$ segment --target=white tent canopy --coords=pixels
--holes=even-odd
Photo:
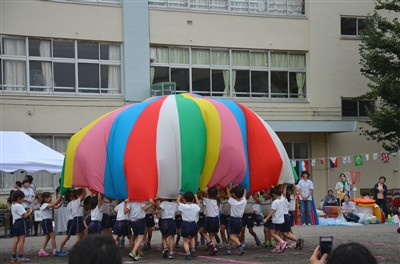
[[[39,171],[47,171],[53,173],[58,173],[62,170],[64,155],[39,142],[23,132],[15,131],[0,131],[0,171],[7,172],[13,172],[17,170],[24,170],[31,173]]]

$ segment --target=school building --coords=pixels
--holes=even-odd
[[[373,10],[373,0],[347,1],[268,0],[46,0],[15,1],[0,0],[0,94],[1,130],[23,131],[60,152],[64,153],[69,138],[80,129],[103,114],[129,103],[141,101],[156,93],[161,83],[171,83],[176,92],[192,92],[208,97],[230,99],[250,107],[272,126],[286,146],[289,157],[295,161],[297,170],[306,160],[315,186],[314,196],[316,200],[322,199],[328,190],[334,188],[342,171],[353,171],[362,173],[356,188],[372,188],[382,174],[386,176],[388,188],[400,188],[399,157],[393,154],[382,160],[383,148],[360,135],[360,128],[365,126],[366,108],[376,108],[376,102],[351,100],[367,91],[367,80],[360,74],[359,31],[363,28],[366,15]],[[34,180],[39,190],[54,189],[58,184],[58,176],[41,172]],[[6,194],[13,187],[15,180],[22,179],[21,172],[0,176],[0,189]],[[330,168],[329,158],[337,158],[338,168]],[[363,164],[355,164],[355,155],[360,155]]]

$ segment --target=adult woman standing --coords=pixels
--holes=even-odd
[[[339,205],[341,205],[343,202],[344,195],[348,194],[349,196],[350,194],[350,185],[347,180],[345,174],[341,173],[339,177],[339,182],[337,182],[335,189],[336,190],[338,195]]]
[[[385,185],[386,179],[383,175],[379,179],[378,184],[377,182],[374,186],[374,199],[378,205],[379,205],[386,217],[388,216],[387,197],[387,186]]]

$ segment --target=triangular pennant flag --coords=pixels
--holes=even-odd
[[[373,153],[373,160],[377,160],[378,158],[378,153]]]
[[[347,157],[343,156],[345,157],[342,157],[342,163],[345,164],[347,163]]]
[[[352,163],[351,157],[349,156],[347,156],[347,163],[350,164]]]
[[[321,165],[324,165],[325,161],[323,158],[321,159],[320,160]]]
[[[388,153],[381,153],[382,161],[384,164],[387,163],[389,163],[390,157]]]
[[[338,166],[338,162],[336,157],[332,157],[334,158],[329,158],[330,164],[330,168],[337,168]]]
[[[296,167],[296,165],[297,165],[295,160],[291,160],[292,166],[292,167]]]
[[[299,160],[300,170],[301,171],[308,171],[308,161],[306,160],[301,160],[300,162]]]
[[[355,154],[354,159],[355,166],[362,166],[363,164],[362,155],[356,155]]]
[[[316,160],[314,159],[312,159],[312,163],[311,161],[312,165],[312,167],[316,166]]]
[[[369,161],[369,154],[365,154],[365,161]]]

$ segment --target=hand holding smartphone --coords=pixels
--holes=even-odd
[[[320,257],[321,257],[325,254],[329,255],[328,256],[331,254],[333,246],[333,236],[321,236],[320,239],[319,243],[320,245]]]

